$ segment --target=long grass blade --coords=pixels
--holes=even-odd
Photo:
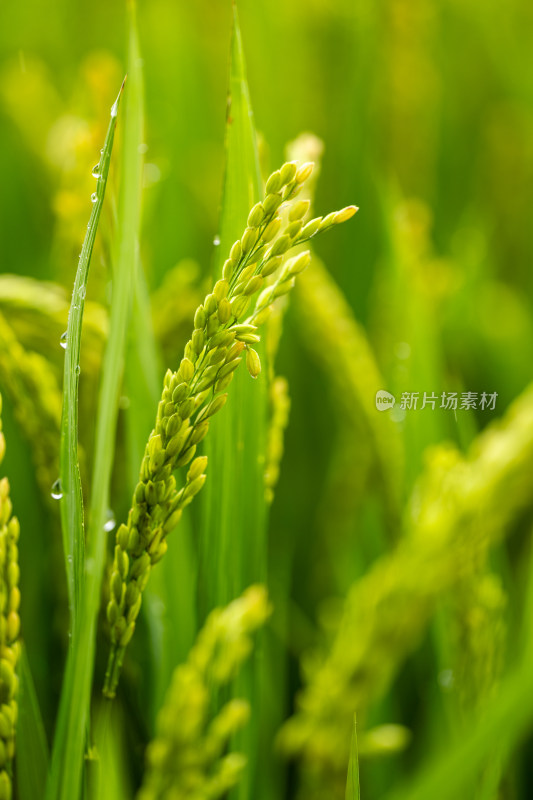
[[[225,605],[252,583],[266,581],[266,509],[263,480],[267,410],[267,388],[264,376],[253,382],[244,369],[237,372],[232,390],[233,400],[215,422],[206,441],[210,475],[202,501],[202,523],[200,532],[199,609],[201,619],[214,607]],[[261,197],[261,182],[255,130],[247,82],[244,55],[237,11],[234,5],[234,23],[231,53],[229,94],[226,134],[226,163],[219,233],[220,242],[214,267],[218,276],[225,256],[246,225],[248,211]],[[236,746],[248,756],[248,770],[237,791],[239,797],[250,797],[250,788],[259,754],[257,720],[253,718],[244,741],[239,740]],[[258,671],[251,662],[242,673],[236,691],[251,701],[256,715],[260,713],[258,707]],[[263,650],[259,637],[257,654]]]
[[[358,751],[356,722],[356,718],[354,714],[354,719],[348,771],[345,798],[345,800],[360,800],[359,766]]]
[[[128,92],[126,100],[118,225],[118,249],[112,299],[109,340],[104,359],[97,424],[87,556],[85,567],[85,585],[81,608],[79,629],[69,656],[61,699],[60,712],[53,751],[52,767],[47,793],[48,800],[76,800],[80,796],[85,738],[89,717],[91,686],[93,676],[96,626],[100,600],[100,591],[106,552],[106,534],[104,528],[109,501],[109,488],[113,461],[119,398],[133,283],[131,277],[132,266],[135,262],[139,226],[142,167],[141,145],[143,136],[143,101],[142,78],[134,8],[131,3],[128,69]]]
[[[248,575],[260,565],[256,554],[250,552],[251,541],[259,549],[264,538],[264,522],[263,477],[258,456],[264,450],[260,432],[264,427],[265,389],[261,380],[254,385],[243,369],[236,374],[233,390],[234,401],[216,421],[206,443],[210,472],[217,480],[208,481],[201,501],[203,514],[200,543],[202,553],[200,603],[202,616],[215,606],[227,604],[244,588]],[[260,197],[259,164],[246,79],[241,37],[235,9],[230,76],[230,92],[226,136],[226,165],[220,225],[220,240],[214,274],[219,274],[224,256],[245,227],[248,211]],[[260,579],[260,575],[254,574],[247,583]]]
[[[61,426],[59,483],[55,490],[60,497],[61,518],[72,631],[77,627],[83,578],[84,551],[85,550],[82,489],[78,458],[78,391],[82,326],[86,291],[91,257],[104,200],[117,120],[118,107],[124,84],[112,109],[106,137],[100,160],[93,173],[97,175],[96,190],[91,198],[93,206],[78,264],[68,319],[67,330],[61,343],[65,348],[62,421]]]
[[[43,722],[38,700],[31,673],[25,648],[23,646],[19,663],[20,687],[18,699],[17,744],[16,758],[17,762],[16,776],[19,800],[42,800],[48,770],[49,754]]]

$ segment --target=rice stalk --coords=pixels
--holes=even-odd
[[[30,445],[38,485],[47,504],[52,505],[51,489],[59,474],[59,435],[61,415],[61,393],[53,373],[47,360],[37,353],[27,351],[20,343],[1,312],[0,314],[0,383],[12,402],[16,419],[24,436]]]
[[[12,505],[9,494],[9,480],[3,477],[0,481],[0,799],[10,800],[12,793],[12,764],[15,753],[15,729],[18,711],[17,696],[19,679],[17,673],[18,662],[20,657],[20,623],[19,610],[20,602],[18,552],[18,542],[20,530],[18,519],[12,515]],[[0,463],[5,455],[5,441],[1,428],[0,417]]]
[[[297,701],[297,712],[281,731],[280,742],[285,752],[304,758],[306,787],[331,785],[341,775],[347,760],[351,713],[365,708],[389,686],[405,657],[416,647],[432,614],[439,596],[471,573],[489,546],[503,537],[520,511],[531,506],[529,479],[533,462],[533,391],[531,387],[515,402],[501,422],[492,425],[476,439],[465,461],[453,448],[435,447],[427,471],[414,491],[406,537],[392,554],[381,559],[350,591],[332,643],[324,657],[308,658],[304,664],[305,686]]]
[[[258,327],[267,317],[274,302],[292,289],[297,275],[308,266],[310,257],[307,251],[291,259],[284,258],[293,247],[350,218],[356,210],[353,206],[304,223],[303,218],[309,206],[294,199],[312,171],[312,163],[298,167],[293,163],[286,163],[267,180],[264,201],[251,208],[246,231],[233,245],[222,271],[222,275],[195,313],[193,331],[177,372],[167,371],[154,429],[149,437],[127,522],[118,528],[107,612],[111,630],[111,648],[104,688],[105,696],[114,697],[126,646],[133,635],[143,593],[153,565],[164,556],[168,546],[166,536],[177,524],[185,508],[205,484],[206,456],[194,458],[197,446],[207,434],[211,418],[225,405],[228,395],[224,391],[230,384],[244,355],[251,378],[257,378],[261,370],[260,358],[252,346],[259,342]],[[191,463],[182,488],[178,492],[172,471]],[[290,204],[288,225],[282,230],[278,210],[283,203]],[[246,316],[255,294],[256,298],[252,312]]]
[[[390,530],[394,532],[399,523],[402,497],[403,469],[403,448],[395,425],[387,414],[376,414],[376,391],[385,388],[385,382],[363,326],[359,323],[341,289],[320,259],[314,257],[312,267],[306,271],[298,285],[294,299],[297,327],[302,343],[327,376],[330,398],[335,411],[335,419],[339,429],[332,463],[340,465],[325,502],[330,516],[329,531],[342,529],[343,523],[340,518],[345,504],[344,517],[353,519],[353,506],[360,494],[360,477],[354,465],[361,463],[362,436],[369,440],[378,473],[384,500],[386,517]],[[291,158],[312,157],[320,166],[323,150],[323,142],[311,134],[303,134],[288,145],[287,152]],[[319,169],[308,189],[308,198],[313,202]]]
[[[156,737],[148,746],[146,754],[146,770],[141,788],[137,796],[138,800],[184,800],[193,797],[223,798],[237,783],[247,763],[242,754],[226,751],[231,738],[248,720],[250,709],[245,700],[235,698],[228,701],[217,711],[213,713],[213,705],[221,690],[235,678],[242,664],[250,654],[252,647],[251,633],[263,626],[271,612],[265,588],[257,585],[246,590],[243,595],[224,608],[212,611],[198,636],[185,664],[176,668],[166,699],[157,719]]]
[[[446,603],[452,663],[451,667],[458,705],[458,712],[462,727],[467,719],[495,693],[503,669],[506,638],[505,612],[507,605],[507,598],[500,576],[490,571],[486,566],[477,566],[471,575],[458,582]]]
[[[18,275],[2,274],[0,278],[0,312],[12,329],[17,339],[26,350],[34,351],[45,357],[54,370],[63,372],[64,363],[64,351],[59,345],[62,335],[66,329],[70,304],[66,291],[63,287],[55,283]],[[82,357],[84,376],[95,380],[100,369],[102,352],[108,331],[108,313],[102,304],[86,299],[83,318]]]
[[[388,415],[376,413],[376,394],[385,384],[365,332],[354,316],[343,294],[320,260],[315,258],[312,266],[298,287],[295,309],[303,343],[327,376],[331,401],[335,410],[335,419],[338,425],[338,451],[332,459],[346,465],[359,463],[362,435],[369,439],[384,502],[385,518],[391,531],[396,534],[401,514],[403,451],[401,442],[394,424]],[[353,469],[338,476],[343,490],[339,491],[341,502],[351,504],[359,494],[349,483],[357,480],[357,471]],[[333,505],[332,511],[336,516],[338,509]],[[331,519],[331,530],[335,526]]]
[[[289,383],[283,376],[272,376],[269,390],[270,410],[270,421],[267,436],[267,441],[264,476],[265,488],[265,498],[267,503],[272,503],[274,498],[274,491],[279,478],[280,470],[284,449],[284,436],[289,420],[290,406]]]

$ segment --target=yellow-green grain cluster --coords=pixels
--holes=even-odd
[[[146,770],[142,787],[137,800],[188,800],[192,798],[221,798],[236,785],[246,763],[245,758],[239,753],[227,753],[228,744],[233,734],[245,724],[250,714],[248,702],[238,699],[231,699],[213,716],[211,706],[218,690],[233,679],[252,648],[251,634],[263,624],[271,613],[265,588],[257,585],[251,587],[239,598],[223,609],[216,609],[209,616],[185,664],[175,670],[167,697],[158,717],[156,737],[148,747],[146,755]]]
[[[506,636],[505,612],[507,604],[507,598],[499,575],[489,571],[486,566],[482,566],[458,583],[449,601],[450,611],[450,641],[454,656],[450,666],[453,671],[453,684],[457,697],[461,722],[466,721],[472,711],[480,707],[494,692],[503,668]]]
[[[59,345],[61,337],[66,330],[70,300],[64,287],[56,283],[38,280],[25,276],[5,274],[0,276],[0,310],[21,346],[27,351],[35,352],[41,355],[61,373],[63,367],[64,351]],[[89,375],[95,382],[99,376],[103,348],[108,334],[108,312],[104,306],[92,300],[86,300],[84,310],[82,351],[83,373],[86,380]]]
[[[168,370],[154,428],[149,437],[127,522],[118,528],[110,585],[110,598],[107,608],[112,643],[103,693],[112,698],[115,693],[125,649],[133,634],[144,590],[152,567],[166,553],[168,533],[177,525],[184,510],[205,483],[207,457],[195,457],[197,446],[207,434],[211,419],[225,404],[229,385],[243,357],[251,376],[256,378],[262,369],[259,356],[252,346],[259,341],[258,326],[266,320],[274,301],[291,290],[297,277],[308,265],[311,254],[304,252],[291,259],[284,258],[293,247],[350,218],[357,209],[353,206],[304,223],[310,202],[295,199],[312,172],[313,164],[288,162],[270,176],[266,184],[265,198],[251,209],[243,236],[234,243],[223,267],[222,276],[194,314],[194,329],[177,372]],[[178,490],[173,471],[190,464],[182,487]],[[285,227],[279,212],[282,206],[287,211]]]
[[[0,481],[0,800],[9,800],[12,796],[12,762],[15,752],[15,730],[18,708],[16,699],[18,684],[16,670],[20,654],[20,623],[19,610],[20,600],[18,554],[19,524],[17,518],[12,516],[12,506],[9,495],[9,481],[3,477]],[[0,428],[0,463],[3,458],[5,450],[5,440]]]
[[[265,468],[265,496],[268,503],[272,503],[274,496],[274,490],[279,478],[280,468],[284,450],[284,434],[289,420],[290,406],[289,388],[287,380],[280,376],[273,378],[270,388],[270,406],[271,414],[267,440],[267,444]]]
[[[17,421],[25,437],[30,444],[32,456],[35,464],[37,481],[46,499],[50,501],[50,491],[59,474],[59,431],[61,416],[61,394],[53,373],[47,360],[37,353],[27,351],[18,341],[11,327],[0,313],[0,383],[11,399]]]
[[[298,698],[296,715],[285,725],[280,740],[285,752],[303,757],[308,790],[316,786],[317,798],[325,787],[341,780],[347,763],[352,714],[366,707],[386,689],[404,659],[417,645],[440,595],[474,570],[490,545],[505,535],[520,511],[531,505],[530,476],[533,469],[533,390],[531,386],[513,405],[500,423],[492,425],[476,441],[466,460],[452,447],[436,447],[429,458],[428,469],[414,491],[407,523],[407,536],[394,553],[381,559],[350,591],[326,656],[309,658],[304,662],[305,687]]]

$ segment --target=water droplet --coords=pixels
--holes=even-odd
[[[108,532],[112,531],[116,526],[116,521],[112,510],[108,509],[106,513],[106,520],[104,524],[104,531]]]
[[[439,685],[443,691],[449,691],[453,688],[455,681],[454,673],[452,669],[444,669],[439,673],[437,678]]]
[[[161,172],[159,168],[156,164],[151,163],[147,163],[144,165],[143,176],[143,186],[147,188],[157,183],[161,178]]]
[[[78,297],[82,300],[85,298],[86,294],[86,286],[81,286],[78,292]]]
[[[81,368],[79,364],[77,366],[76,364],[75,371],[76,375],[80,376]]]
[[[398,359],[405,360],[409,358],[411,353],[411,349],[410,345],[406,342],[400,342],[395,345],[395,354]]]
[[[91,194],[91,201],[92,203],[96,203],[98,198],[96,192],[95,192]]]
[[[58,478],[54,483],[51,490],[51,497],[57,500],[61,499],[63,495],[62,491],[61,480]]]
[[[100,163],[98,163],[93,167],[92,172],[92,176],[97,179],[101,177],[100,168]]]
[[[66,330],[61,336],[60,339],[60,346],[64,349],[68,348],[67,347],[67,337],[68,335]]]
[[[221,242],[221,240],[219,236],[217,234],[214,238],[213,242],[214,246],[219,246]]]
[[[112,118],[113,118],[117,117],[118,111],[118,99],[117,99],[111,108],[111,112],[110,113]]]

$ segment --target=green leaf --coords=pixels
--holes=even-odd
[[[60,451],[60,471],[58,493],[62,493],[60,506],[72,632],[76,627],[79,613],[80,599],[83,584],[84,542],[83,502],[78,456],[78,391],[82,324],[90,262],[104,199],[115,133],[119,103],[124,85],[123,83],[116,101],[112,108],[106,138],[97,170],[98,174],[93,206],[78,264],[68,319],[66,338],[61,344],[65,346],[63,393]]]
[[[129,769],[130,764],[127,756],[126,745],[127,723],[125,719],[123,710],[118,703],[111,705],[107,700],[101,698],[95,700],[94,715],[94,758],[89,776],[87,793],[89,800],[116,800],[133,797],[133,791]]]
[[[237,596],[249,584],[264,577],[265,510],[262,463],[258,454],[264,454],[266,391],[264,378],[254,382],[245,370],[238,370],[231,388],[231,398],[223,412],[213,422],[205,447],[209,457],[209,479],[200,500],[203,514],[200,536],[201,558],[200,604],[203,617],[216,605],[225,605]],[[249,210],[260,197],[261,187],[256,142],[246,79],[241,37],[235,9],[226,136],[226,163],[220,226],[220,246],[217,250],[215,274],[219,278],[222,264],[234,241],[240,238],[245,228]]]
[[[18,670],[20,679],[20,685],[18,697],[18,706],[19,714],[17,724],[16,757],[16,776],[19,800],[42,800],[47,776],[49,755],[45,732],[38,700],[25,648],[22,647]]]
[[[199,583],[200,620],[214,607],[226,605],[252,583],[266,580],[267,549],[266,538],[266,507],[264,493],[264,460],[267,426],[267,387],[264,374],[254,381],[245,369],[238,369],[231,387],[229,403],[214,420],[205,444],[209,462],[206,486],[200,498],[201,509]],[[219,233],[220,242],[215,259],[215,276],[219,278],[222,265],[233,243],[242,236],[250,209],[261,198],[262,186],[253,117],[246,77],[245,61],[237,11],[234,6],[234,23],[231,55],[226,134],[226,161]],[[240,797],[250,796],[260,749],[257,718],[260,714],[261,671],[256,666],[261,663],[262,643],[259,637],[255,660],[247,665],[237,683],[236,694],[250,699],[254,715],[245,732],[238,737],[236,747],[248,757],[248,768],[237,792]]]
[[[152,724],[165,695],[175,666],[184,660],[193,643],[196,630],[195,599],[196,572],[189,518],[185,513],[176,531],[170,534],[168,553],[153,572],[145,592],[142,613],[147,623],[150,641],[151,671],[145,682],[150,691],[150,707]],[[125,414],[128,454],[127,460],[130,467],[128,478],[128,504],[138,480],[140,465],[148,437],[153,426],[161,393],[162,381],[159,366],[160,359],[152,328],[148,290],[142,267],[138,262],[134,290],[132,324],[125,377],[126,391],[129,402]]]
[[[125,105],[124,138],[122,156],[116,267],[114,276],[109,339],[104,358],[97,423],[88,542],[88,554],[85,566],[85,583],[80,612],[80,622],[69,653],[61,697],[59,716],[52,756],[52,767],[47,790],[47,800],[77,800],[81,791],[85,738],[88,725],[94,662],[96,628],[106,553],[106,534],[104,527],[109,501],[109,488],[114,455],[117,418],[127,331],[133,287],[131,271],[135,262],[140,218],[142,171],[141,145],[143,141],[143,102],[142,71],[137,36],[134,3],[130,7],[128,90]]]
[[[354,714],[354,719],[348,771],[345,796],[345,800],[360,800],[359,770],[357,736],[357,728],[356,717]]]

